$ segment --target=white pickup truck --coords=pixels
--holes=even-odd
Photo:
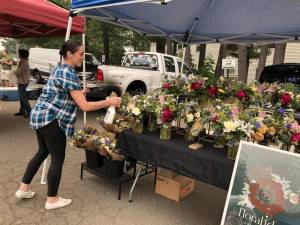
[[[145,93],[161,86],[161,81],[164,76],[173,77],[179,75],[180,73],[182,59],[175,56],[152,52],[129,52],[124,56],[122,66],[117,66],[99,65],[96,75],[97,85],[93,87],[87,97],[96,98],[101,98],[107,96],[113,91],[120,95],[129,92],[130,94]],[[184,64],[183,74],[190,74],[191,72],[188,66]]]

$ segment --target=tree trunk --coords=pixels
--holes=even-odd
[[[275,44],[275,51],[273,60],[273,64],[280,64],[284,63],[285,54],[286,48],[286,43],[281,43],[279,44]]]
[[[157,38],[156,43],[156,51],[159,53],[165,53],[166,40],[162,38]]]
[[[268,45],[264,45],[260,47],[260,55],[259,59],[258,66],[256,73],[256,77],[255,80],[259,80],[259,78],[265,66],[268,53]]]
[[[168,55],[172,55],[173,52],[172,49],[173,51],[172,46],[172,41],[169,39],[166,40],[167,49],[167,53]]]
[[[224,75],[224,70],[222,70],[222,59],[225,58],[226,58],[227,48],[227,44],[221,44],[220,47],[219,52],[218,59],[215,71],[215,75],[216,77],[220,77],[223,73]]]
[[[103,26],[103,42],[104,50],[105,60],[105,64],[110,64],[109,49],[109,29],[107,25],[105,23]]]
[[[205,59],[206,55],[206,44],[202,44],[200,45],[199,60],[198,65],[198,69],[203,66],[204,66]]]
[[[239,45],[238,50],[238,57],[239,55],[238,62],[238,81],[240,81],[246,83],[247,83],[248,73],[248,67],[249,63],[247,51],[248,46]]]
[[[188,66],[191,67],[192,63],[191,53],[190,49],[190,45],[187,45],[185,55],[185,61]]]
[[[173,55],[176,56],[177,56],[177,43],[175,42],[173,42],[173,48],[172,52],[173,50]]]

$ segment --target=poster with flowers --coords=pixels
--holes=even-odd
[[[272,148],[247,142],[241,141],[229,190],[222,218],[221,225],[300,225],[300,156],[294,153],[282,151]]]

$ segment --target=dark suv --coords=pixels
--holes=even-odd
[[[285,63],[287,64],[282,64],[267,66],[264,68],[260,76],[259,81],[261,83],[267,82],[268,83],[275,83],[273,82],[285,83],[289,82],[290,83],[300,84],[300,64],[296,63]]]

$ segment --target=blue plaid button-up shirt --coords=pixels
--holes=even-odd
[[[71,96],[69,92],[72,90],[81,90],[80,79],[76,76],[75,71],[69,64],[63,64],[56,67],[51,74],[47,83],[44,87],[42,93],[39,98],[36,105],[34,107],[31,112],[30,121],[30,127],[34,129],[38,129],[45,126],[54,120],[57,119],[59,125],[62,130],[66,136],[72,136],[74,133],[74,124],[76,120],[77,106]]]

